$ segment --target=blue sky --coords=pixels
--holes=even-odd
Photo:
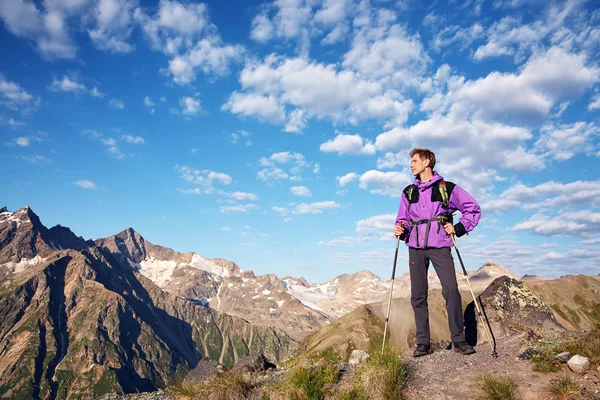
[[[477,0],[458,2],[319,0],[239,1],[31,0],[0,0],[2,56],[0,60],[0,203],[14,210],[29,204],[47,226],[62,224],[88,239],[109,236],[131,226],[154,244],[231,260],[259,274],[295,275],[319,282],[367,268],[385,278],[390,276],[395,243],[392,231],[401,191],[410,181],[408,151],[415,146],[432,148],[438,156],[438,173],[468,190],[482,204],[483,216],[476,230],[458,242],[470,270],[491,259],[518,272],[553,277],[571,273],[600,274],[600,62],[600,9],[595,1]],[[407,250],[400,249],[399,274],[407,271]]]

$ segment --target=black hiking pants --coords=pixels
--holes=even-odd
[[[416,329],[416,343],[429,345],[430,341],[430,333],[427,297],[428,293],[428,274],[429,262],[432,262],[442,286],[442,293],[445,300],[452,342],[465,342],[461,297],[457,283],[453,259],[450,248],[431,248],[421,249],[409,248],[409,265],[411,285],[411,304],[415,315]]]

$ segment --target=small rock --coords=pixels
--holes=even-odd
[[[555,359],[560,362],[563,363],[567,363],[571,357],[572,356],[570,352],[563,352],[555,356]]]
[[[257,354],[245,357],[241,359],[233,366],[231,370],[232,372],[239,371],[243,373],[254,372],[262,372],[268,369],[274,369],[277,367],[268,361],[266,357],[262,354]]]
[[[224,372],[226,368],[218,362],[205,357],[206,358],[201,359],[195,368],[189,372],[183,382],[186,385],[198,385],[211,376],[218,373]]]
[[[370,358],[370,355],[364,351],[360,350],[353,350],[349,359],[348,364],[353,365],[351,366],[357,365],[365,361]]]
[[[567,363],[569,367],[573,372],[581,374],[588,370],[591,366],[591,362],[590,361],[587,357],[583,357],[579,355],[574,355]]]
[[[521,360],[529,360],[536,354],[538,354],[538,351],[532,348],[528,348],[526,349],[517,357]]]

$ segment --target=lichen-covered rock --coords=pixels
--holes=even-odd
[[[564,331],[563,327],[557,322],[553,314],[546,304],[534,295],[527,284],[506,276],[502,276],[493,281],[479,296],[483,304],[483,310],[489,321],[495,336],[499,337],[525,331],[528,327],[536,326],[543,331]],[[475,306],[472,301],[465,310],[465,322],[467,339],[471,344],[487,342],[487,336],[479,318],[476,314]],[[476,326],[477,330],[472,329]]]

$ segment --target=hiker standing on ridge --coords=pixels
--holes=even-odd
[[[455,350],[466,355],[476,352],[465,340],[461,298],[457,282],[454,263],[451,251],[452,241],[450,235],[462,236],[475,228],[480,219],[480,207],[474,198],[463,189],[451,182],[445,181],[434,169],[436,161],[435,154],[427,148],[415,148],[410,152],[412,173],[415,177],[414,183],[403,190],[395,227],[394,234],[404,240],[409,248],[409,264],[411,287],[411,302],[415,316],[416,328],[416,348],[412,356],[417,357],[431,354],[429,319],[427,298],[428,290],[428,274],[429,262],[432,262],[442,286],[442,293],[445,300],[451,337]],[[452,212],[461,211],[460,221],[453,225]]]

